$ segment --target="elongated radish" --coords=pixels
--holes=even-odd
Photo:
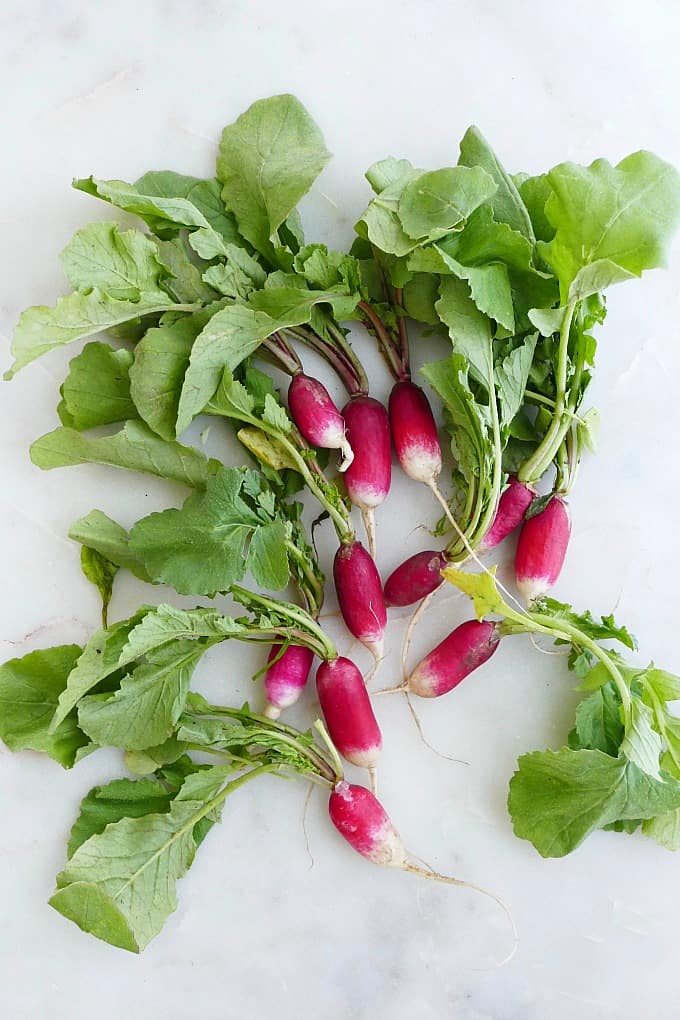
[[[515,561],[515,574],[517,586],[528,603],[548,591],[559,577],[565,558],[570,536],[571,522],[567,504],[561,497],[555,495],[539,513],[526,519],[520,532]]]
[[[359,767],[374,771],[382,746],[382,735],[374,714],[364,680],[357,666],[347,658],[341,657],[334,660],[322,663],[317,670],[316,683],[319,700],[330,736],[337,749],[346,760]]]
[[[439,476],[442,466],[442,454],[435,422],[428,400],[423,390],[411,381],[403,380],[394,384],[390,395],[388,408],[392,440],[399,463],[406,474],[414,480],[428,485]]]
[[[385,601],[388,606],[407,606],[423,598],[438,588],[442,581],[441,570],[448,564],[444,553],[434,550],[427,550],[413,555],[397,567],[387,579],[384,586]]]
[[[292,379],[288,391],[288,403],[291,414],[298,428],[306,440],[316,446],[328,449],[339,449],[342,454],[341,471],[345,471],[353,461],[354,455],[346,436],[346,428],[344,419],[325,387],[321,382],[299,371]]]
[[[507,486],[500,498],[497,511],[493,522],[477,547],[479,553],[485,552],[497,546],[502,541],[523,522],[525,514],[535,497],[534,489],[519,481],[515,476],[510,476]]]
[[[458,626],[420,662],[410,674],[406,683],[402,689],[425,698],[438,697],[451,691],[470,673],[489,659],[497,649],[499,642],[498,628],[495,623],[470,620]]]
[[[379,401],[367,396],[359,396],[351,399],[342,410],[347,430],[347,439],[354,453],[353,461],[344,474],[346,489],[352,504],[360,509],[366,530],[371,554],[375,556],[375,537],[374,510],[386,499],[391,483],[391,452],[389,420],[386,409]]]
[[[387,621],[387,614],[380,577],[374,561],[368,552],[358,540],[341,544],[335,556],[333,568],[335,586],[341,613],[350,632],[372,652],[376,661],[382,657],[384,646],[384,637]]]
[[[312,650],[304,646],[289,645],[284,650],[282,644],[274,644],[267,659],[271,663],[265,675],[264,684],[267,701],[263,715],[276,720],[282,710],[291,706],[297,701],[306,684],[314,657]]]
[[[502,899],[495,894],[473,883],[442,874],[429,867],[419,867],[410,861],[408,852],[389,816],[374,794],[364,787],[342,780],[334,786],[329,799],[329,815],[332,823],[338,832],[355,851],[370,862],[379,866],[397,868],[422,878],[454,886],[468,888],[488,897],[500,906],[510,922],[513,935],[513,945],[511,951],[499,965],[508,961],[514,954],[517,944],[517,931],[509,909]]]
[[[374,795],[364,787],[341,780],[335,787],[331,793],[329,801],[329,814],[333,825],[354,850],[373,863],[382,866],[405,868],[407,864],[407,855],[403,844],[387,813]]]

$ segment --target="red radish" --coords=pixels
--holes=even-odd
[[[521,482],[514,476],[510,476],[507,487],[502,494],[500,498],[496,515],[490,527],[476,550],[481,554],[495,547],[522,523],[526,512],[535,497],[535,493],[533,489]]]
[[[314,656],[313,652],[307,647],[289,644],[285,651],[280,643],[272,646],[267,661],[271,663],[265,675],[264,684],[267,702],[263,715],[276,720],[282,710],[291,706],[297,701],[306,684]]]
[[[335,556],[333,568],[335,586],[341,613],[348,628],[353,635],[371,650],[376,660],[382,658],[384,643],[384,634],[387,622],[387,614],[380,577],[374,561],[360,541],[354,540],[340,546]]]
[[[387,813],[373,793],[364,787],[348,783],[343,779],[336,784],[329,797],[329,814],[331,821],[339,833],[356,852],[372,863],[384,867],[394,867],[426,879],[450,885],[468,888],[487,896],[499,905],[508,918],[513,932],[513,949],[501,964],[507,962],[514,954],[517,944],[517,932],[509,909],[499,897],[478,885],[436,872],[428,866],[420,867],[409,861],[407,851]]]
[[[381,732],[375,717],[363,677],[356,665],[347,658],[340,657],[321,664],[316,675],[316,683],[319,700],[331,739],[343,757],[356,766],[373,770],[377,762],[382,746]]]
[[[394,386],[389,397],[389,419],[393,444],[401,467],[411,479],[428,485],[439,476],[442,466],[442,454],[435,422],[427,397],[422,389],[410,381],[399,381]]]
[[[323,384],[299,371],[291,381],[288,392],[288,403],[291,414],[298,428],[306,440],[316,446],[327,449],[339,449],[342,453],[341,471],[345,471],[353,461],[354,454],[345,434],[345,422],[340,412]]]
[[[436,697],[447,693],[453,689],[471,672],[488,660],[498,647],[500,637],[496,623],[471,620],[462,624],[455,629],[420,662],[410,674],[404,689],[411,693],[427,698]]]
[[[404,868],[408,865],[406,851],[397,832],[384,809],[375,796],[365,787],[348,783],[343,779],[335,787],[330,796],[329,803],[329,813],[332,823],[347,842],[361,855],[377,865]]]
[[[520,533],[515,560],[515,574],[517,586],[528,603],[543,594],[555,583],[562,569],[570,537],[571,523],[567,505],[561,497],[555,495],[540,513],[525,520]]]
[[[426,550],[412,556],[397,567],[388,578],[383,588],[387,606],[407,606],[425,597],[439,587],[443,580],[440,572],[448,564],[445,555],[441,552],[434,550]]]
[[[367,396],[359,396],[351,399],[345,406],[342,411],[347,430],[347,439],[354,452],[354,459],[344,475],[347,492],[351,502],[361,510],[368,537],[371,554],[375,555],[375,535],[373,519],[373,512],[385,499],[389,491],[391,482],[391,451],[389,422],[386,409],[379,401]]]

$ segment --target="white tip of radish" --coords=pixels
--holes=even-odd
[[[277,706],[271,703],[272,702],[267,702],[263,711],[263,715],[267,718],[272,720],[276,720],[280,717],[281,713],[281,709]]]
[[[516,580],[517,586],[527,605],[529,605],[537,599],[543,596],[552,586],[552,582],[549,578],[543,577],[530,577]]]
[[[341,473],[346,471],[354,461],[354,452],[345,435],[343,438],[340,447],[342,458],[338,468]]]

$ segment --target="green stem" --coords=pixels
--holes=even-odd
[[[322,607],[324,595],[323,585],[310,566],[307,556],[291,540],[286,540],[285,545],[289,556],[298,564],[305,579],[299,586],[308,611],[316,620]]]
[[[533,625],[525,629],[545,634],[580,646],[591,652],[602,664],[615,682],[624,709],[624,723],[627,729],[631,718],[631,694],[624,677],[615,662],[604,648],[577,628],[563,620],[552,622],[550,618],[536,612],[527,611],[525,616]],[[517,620],[521,614],[513,614]]]
[[[318,656],[326,661],[333,661],[339,656],[333,643],[314,619],[302,609],[289,603],[284,603],[235,585],[230,588],[231,593],[242,599],[242,604],[247,608],[253,603],[261,606],[300,625],[303,635],[311,635],[317,641],[307,640],[308,645]],[[252,633],[278,633],[279,627],[257,629]],[[244,636],[244,640],[248,640],[248,636]]]
[[[360,301],[358,307],[363,314],[365,323],[373,332],[386,359],[391,372],[396,380],[401,381],[408,379],[408,374],[404,369],[399,352],[380,316],[368,302]]]
[[[550,425],[538,447],[519,469],[518,479],[523,482],[533,482],[539,480],[552,461],[562,440],[563,415],[566,407],[568,362],[569,358],[569,341],[571,326],[577,302],[572,302],[566,307],[560,331],[556,376],[556,395],[554,409]]]
[[[363,366],[359,360],[352,347],[347,340],[342,330],[330,317],[326,324],[328,330],[336,345],[342,353],[346,361],[350,364],[354,374],[356,382],[355,395],[367,395],[369,388],[369,382]]]

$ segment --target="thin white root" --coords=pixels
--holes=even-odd
[[[401,659],[403,683],[405,687],[408,680],[407,658],[415,629],[421,617],[427,608],[434,595],[441,589],[445,582],[442,580],[439,586],[422,599],[412,616],[410,620],[407,628],[402,646]]]
[[[308,833],[306,825],[306,819],[308,807],[315,784],[310,781],[305,798],[303,809],[302,824],[304,837],[305,841],[306,851],[310,861],[310,870],[314,867],[315,861],[311,851]]]
[[[398,693],[406,693],[406,687],[404,683],[401,683],[393,687],[388,688],[380,689],[372,693],[372,697],[389,694]]]
[[[367,770],[369,775],[371,792],[377,797],[378,789],[378,784],[377,769],[375,765],[367,766]]]
[[[403,866],[403,870],[421,877],[447,884],[471,889],[493,900],[503,911],[510,922],[513,938],[512,950],[496,966],[501,967],[505,965],[514,957],[517,950],[519,941],[517,929],[511,911],[504,901],[497,895],[473,883],[444,875],[436,871],[429,865],[424,869],[408,862]]]
[[[368,544],[368,550],[374,562],[376,558],[376,536],[374,508],[362,508],[361,513],[362,519],[366,533]]]
[[[538,644],[535,634],[530,632],[529,635],[530,640],[536,651],[537,651],[543,654],[554,656],[563,656],[571,654],[570,649],[566,647],[562,649],[545,649]]]
[[[470,766],[469,762],[455,758],[440,751],[430,743],[424,734],[421,722],[414,708],[406,688],[403,691],[408,707],[410,713],[416,727],[419,737],[425,746],[440,758],[455,763]]]
[[[520,611],[524,615],[526,611],[526,607],[499,581],[480,559],[452,514],[445,498],[439,489],[434,478],[427,483],[435,498],[440,504],[447,518],[458,535],[469,555],[480,568],[493,579],[496,586]]]
[[[354,459],[354,452],[347,439],[343,436],[343,441],[340,447],[341,457],[341,461],[338,467],[338,471],[342,473],[346,471],[352,463]]]
[[[374,661],[372,665],[365,675],[364,677],[364,681],[367,687],[377,676],[385,656],[376,657],[374,652]]]

